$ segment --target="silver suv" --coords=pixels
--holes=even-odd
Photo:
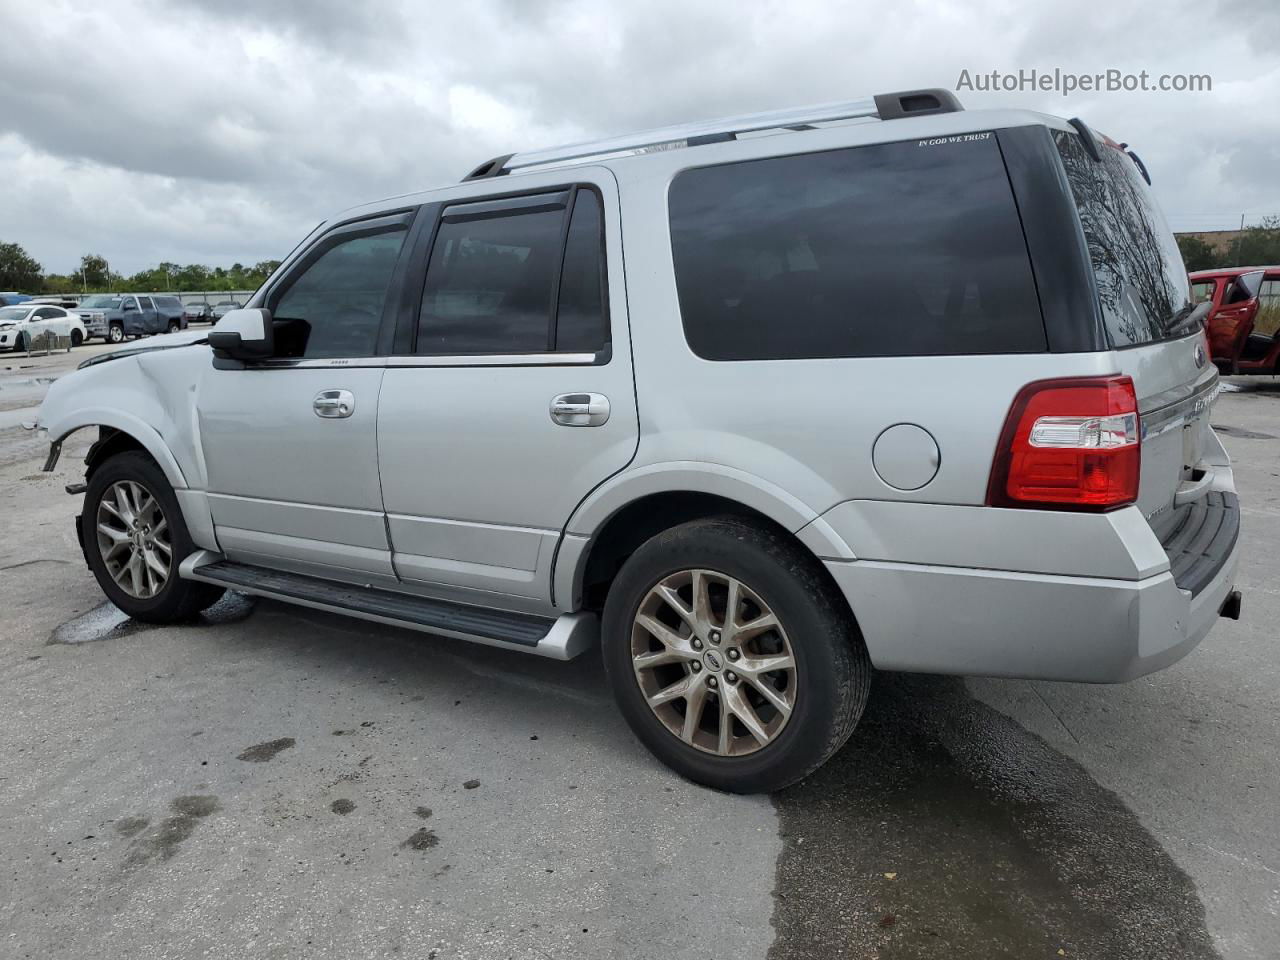
[[[40,416],[57,450],[71,430],[97,426],[79,529],[87,561],[110,600],[137,619],[166,622],[188,617],[231,589],[563,661],[600,642],[609,684],[634,733],[661,759],[695,781],[734,791],[774,790],[807,775],[844,743],[860,717],[874,669],[1102,682],[1123,681],[1173,663],[1204,637],[1219,615],[1236,616],[1238,505],[1229,461],[1207,420],[1218,383],[1177,248],[1133,154],[1078,122],[1018,111],[965,112],[946,91],[913,91],[852,103],[739,118],[494,159],[454,186],[352,209],[317,228],[245,306],[205,330],[94,358],[52,387]]]

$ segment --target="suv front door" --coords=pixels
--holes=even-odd
[[[197,403],[201,442],[206,464],[210,508],[220,548],[233,560],[356,583],[395,584],[378,480],[377,415],[384,359],[377,355],[383,318],[397,298],[400,252],[414,215],[412,210],[337,226],[313,242],[257,304],[272,310],[276,352],[274,358],[232,369],[210,367],[202,376]]]
[[[70,324],[66,317],[66,312],[60,308],[54,307],[42,307],[33,312],[30,330],[33,336],[46,331],[51,331],[58,336],[70,336]]]
[[[382,388],[378,428],[380,472],[396,571],[407,586],[422,594],[535,612],[551,610],[551,569],[560,534],[575,507],[593,488],[630,462],[639,440],[624,287],[616,185],[608,170],[575,170],[576,184],[567,188],[546,174],[519,196],[485,197],[485,184],[466,184],[443,204],[433,231],[424,230],[406,277],[406,301]]]
[[[125,337],[134,337],[143,335],[146,331],[145,322],[137,297],[128,296],[123,298],[121,303],[122,329]]]

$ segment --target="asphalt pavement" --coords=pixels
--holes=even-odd
[[[130,622],[108,607],[80,558],[72,524],[81,498],[66,495],[89,438],[71,441],[55,474],[39,472],[48,445],[9,421],[26,419],[48,383],[95,347],[60,358],[0,357],[0,461],[5,520],[0,559],[0,956],[16,958],[360,957],[455,958],[1215,957],[1255,960],[1280,956],[1280,677],[1273,627],[1280,609],[1275,579],[1280,528],[1280,385],[1256,380],[1221,398],[1213,417],[1234,460],[1243,510],[1242,622],[1222,621],[1202,646],[1173,668],[1122,686],[1104,686],[878,675],[865,718],[847,747],[809,780],[774,797],[725,796],[684,782],[644,753],[612,706],[594,653],[567,665],[232,595],[194,624],[157,628]]]

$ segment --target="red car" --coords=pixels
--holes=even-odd
[[[1253,374],[1280,374],[1280,338],[1276,335],[1280,326],[1280,266],[1255,266],[1211,269],[1189,274],[1194,303],[1208,301],[1212,304],[1206,323],[1212,359],[1224,373]]]

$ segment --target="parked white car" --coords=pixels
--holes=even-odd
[[[37,336],[49,330],[60,336],[69,336],[73,346],[78,346],[87,339],[86,330],[79,316],[61,307],[36,303],[24,303],[17,305],[0,308],[0,350],[26,350]]]

